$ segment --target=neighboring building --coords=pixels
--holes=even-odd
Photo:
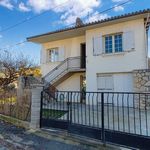
[[[74,27],[64,29],[28,38],[28,41],[38,43],[42,45],[41,56],[41,68],[43,76],[47,82],[48,82],[59,90],[62,91],[79,91],[86,87],[86,91],[116,91],[121,92],[130,91],[134,91],[134,79],[133,71],[141,69],[148,69],[148,39],[147,37],[149,25],[149,17],[150,9],[141,11],[135,12],[119,16],[113,17],[96,22],[78,25]]]

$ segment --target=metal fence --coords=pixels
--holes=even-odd
[[[114,92],[85,92],[87,93],[77,92],[60,91],[55,93],[53,96],[46,92],[41,93],[43,97],[42,106],[42,118],[48,119],[69,121],[67,122],[74,124],[82,125],[95,128],[100,128],[104,127],[107,130],[117,131],[134,134],[139,135],[150,136],[150,109],[149,105],[150,101],[150,93],[136,93]]]
[[[31,108],[29,100],[29,95],[27,94],[22,95],[24,96],[19,97],[17,96],[17,92],[16,90],[12,90],[10,91],[0,91],[0,114],[16,118],[17,119],[19,119],[25,121],[30,121],[30,114]]]

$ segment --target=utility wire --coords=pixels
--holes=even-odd
[[[30,18],[28,18],[24,20],[23,19],[20,23],[19,21],[18,23],[8,27],[2,30],[0,30],[0,33],[4,32],[16,27],[29,21],[41,16],[49,12],[47,11],[46,11],[42,13],[34,16]],[[92,16],[96,16],[100,14],[111,10],[119,6],[125,5],[127,3],[133,0],[129,0],[127,1],[122,3],[114,6],[110,8],[98,13]],[[57,8],[69,2],[70,1],[66,1],[66,2],[56,6],[55,8]],[[65,28],[69,26],[76,24],[74,23],[72,24],[71,24],[67,26],[65,26]],[[86,9],[82,10],[83,11]]]
[[[0,48],[0,50],[4,50],[4,51],[16,46],[18,46],[27,42],[28,42],[26,39],[25,41],[16,43],[17,44],[10,45],[6,47]]]
[[[130,2],[130,1],[134,1],[132,0],[128,0],[124,2],[116,5],[107,9],[100,12],[94,15],[91,16],[96,16],[105,12],[107,12],[119,6],[125,5],[126,4]],[[18,46],[27,42],[29,42],[25,40],[25,41],[17,43],[13,45],[9,46],[10,47]],[[30,20],[40,16],[48,12],[45,12],[39,15],[33,16],[35,17],[30,18]],[[74,24],[75,26],[75,23],[71,23],[73,24],[69,24],[69,25],[64,27],[64,28],[73,27]],[[0,48],[0,50],[4,50],[5,49],[5,50],[9,48],[7,47],[8,48]],[[18,23],[19,25],[25,22],[25,19],[24,22],[20,23],[22,22]],[[2,32],[7,29],[8,30],[10,29],[7,28],[2,31]],[[81,10],[84,11],[84,10],[85,9]]]
[[[49,12],[50,11],[46,11],[40,14],[36,15],[34,15],[34,16],[21,21],[17,23],[2,30],[0,30],[0,33],[4,32],[16,27],[29,21],[41,16]],[[69,0],[61,4],[56,6],[55,8],[54,6],[55,9],[62,6],[67,3],[69,2]]]
[[[91,16],[93,17],[98,15],[109,11],[120,6],[122,6],[134,0],[128,0],[124,2],[119,4],[114,5],[114,6],[104,10],[93,15]],[[75,23],[71,23],[73,24],[70,24],[64,27],[64,28],[73,27],[71,26],[75,25]],[[90,14],[87,15],[90,17]],[[83,9],[82,11],[84,11]]]
[[[119,4],[115,5],[114,6],[100,12],[92,16],[100,15],[99,14],[107,12],[111,10],[120,6],[122,6],[134,0],[128,0],[124,2]]]

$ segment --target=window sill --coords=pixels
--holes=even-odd
[[[115,53],[105,53],[101,54],[103,57],[108,56],[121,55],[125,55],[126,52],[119,52]]]

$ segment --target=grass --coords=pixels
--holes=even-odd
[[[57,119],[63,116],[67,113],[67,111],[61,110],[45,109],[43,111],[43,115],[42,113],[43,117],[48,118]]]
[[[5,104],[15,104],[17,99],[15,98],[17,97],[12,97],[10,98],[0,99],[0,105]]]
[[[13,117],[0,114],[0,120],[14,125],[18,127],[21,127],[29,129],[29,122],[23,121],[16,118],[13,118]]]

